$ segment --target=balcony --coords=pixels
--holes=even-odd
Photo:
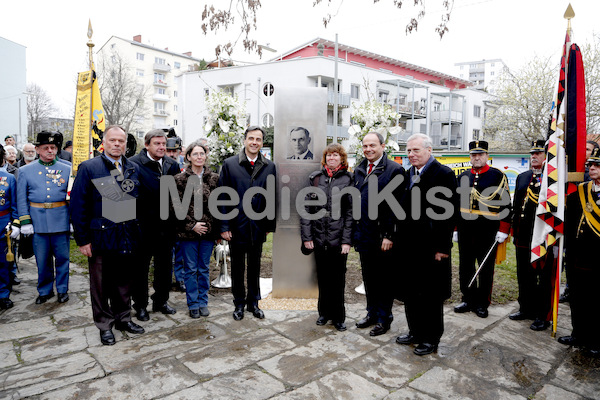
[[[156,79],[153,84],[158,87],[167,87],[169,86],[167,82],[159,79]]]
[[[349,93],[337,93],[338,97],[338,107],[343,108],[347,108],[349,107],[351,102]],[[328,91],[328,104],[329,106],[333,106],[335,98],[335,92],[333,91]]]
[[[155,94],[157,93],[153,94],[153,100],[158,101],[166,102],[170,101],[170,96],[169,96],[165,94]]]
[[[153,66],[154,71],[161,72],[170,72],[171,70],[171,66],[167,64],[162,64],[154,63]]]
[[[338,140],[341,139],[348,139],[349,137],[348,132],[349,126],[337,126],[337,134]],[[328,138],[333,138],[335,130],[333,125],[328,124],[326,133]]]
[[[156,109],[153,112],[153,114],[154,116],[158,116],[165,117],[170,115],[171,114],[167,111],[163,109]]]
[[[446,123],[450,121],[453,122],[463,122],[463,113],[460,111],[454,111],[444,110],[442,111],[431,111],[431,122],[437,122]]]

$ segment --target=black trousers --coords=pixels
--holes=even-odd
[[[404,302],[406,317],[409,329],[409,334],[413,335],[417,343],[428,343],[436,345],[439,344],[442,335],[444,331],[443,312],[443,301],[439,297],[423,294],[407,295]]]
[[[94,255],[88,259],[90,275],[90,287],[91,301],[94,323],[101,330],[107,330],[112,329],[114,323],[131,321],[131,283],[135,266],[135,258],[130,255]]]
[[[318,305],[318,309],[319,315],[335,322],[345,322],[345,317],[344,296],[347,255],[341,253],[341,247],[325,247],[315,246],[315,252],[317,279],[319,292]]]
[[[148,288],[149,270],[151,260],[154,256],[154,279],[153,283],[154,293],[152,297],[154,304],[161,305],[168,301],[171,284],[172,270],[172,253],[174,244],[173,237],[166,237],[165,234],[160,233],[156,234],[148,234],[144,235],[142,247],[143,251],[138,258],[136,272],[133,283],[132,297],[134,304],[133,308],[137,310],[147,307],[149,302]]]
[[[598,318],[598,311],[600,307],[600,296],[598,293],[598,282],[600,282],[600,271],[596,265],[591,268],[579,268],[575,265],[570,264],[567,270],[570,288],[570,298],[571,318],[573,329],[572,336],[576,337],[579,342],[585,346],[592,349],[600,350],[600,318]]]
[[[551,320],[552,290],[553,288],[552,279],[554,275],[554,260],[552,248],[550,249],[546,256],[532,264],[531,261],[531,249],[522,247],[515,247],[516,251],[517,269],[517,274],[519,290],[519,296],[518,300],[520,307],[520,311],[533,317],[547,321]]]
[[[373,247],[359,252],[360,257],[362,274],[365,287],[367,302],[367,312],[369,317],[376,319],[378,323],[390,324],[393,318],[392,312],[393,296],[393,284],[394,280],[392,279],[393,249],[385,252],[378,247]]]
[[[260,272],[260,266],[262,251],[262,243],[258,244],[243,244],[230,241],[232,291],[235,307],[247,305],[250,307],[256,307],[261,297],[259,284]],[[247,292],[244,283],[244,275],[246,272],[246,278]]]
[[[497,232],[497,227],[480,226],[476,224],[465,224],[464,228],[459,228],[459,275],[460,287],[462,294],[462,300],[473,307],[477,307],[488,308],[491,302],[496,253],[497,245],[491,253],[477,278],[469,288],[469,283],[480,264],[484,259],[495,240]],[[476,268],[476,260],[478,264]]]

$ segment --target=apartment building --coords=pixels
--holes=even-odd
[[[491,94],[495,94],[495,88],[496,82],[500,75],[508,68],[504,62],[500,59],[484,60],[486,59],[478,61],[462,62],[454,64],[455,66],[455,75],[460,78],[467,80],[473,83],[473,88],[486,91]]]
[[[2,57],[2,62],[0,62],[0,136],[2,143],[5,136],[10,134],[14,136],[18,146],[21,146],[27,142],[27,95],[26,90],[27,86],[26,81],[26,47],[7,39],[0,37],[0,54]]]

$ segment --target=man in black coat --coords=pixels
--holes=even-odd
[[[237,209],[237,216],[230,218],[221,218],[221,238],[230,242],[232,286],[235,309],[233,313],[234,320],[241,320],[244,316],[244,307],[256,317],[260,319],[264,318],[264,312],[258,308],[258,302],[261,298],[259,285],[260,265],[263,244],[266,240],[267,233],[275,230],[275,204],[267,204],[267,199],[261,194],[255,194],[250,201],[252,211],[243,206],[243,197],[250,188],[266,188],[268,180],[273,181],[268,185],[275,185],[276,168],[274,163],[265,158],[260,152],[265,134],[263,128],[252,126],[245,131],[244,147],[240,153],[225,160],[220,173],[219,186],[233,188],[239,197],[239,201],[237,205],[221,207],[221,214],[227,214]],[[244,275],[245,271],[247,276],[247,293],[244,283]],[[272,213],[268,212],[267,207],[273,207]]]
[[[539,140],[532,143],[531,154],[531,169],[518,175],[515,188],[513,207],[513,219],[512,223],[517,265],[517,274],[519,289],[519,311],[509,315],[510,320],[536,319],[530,327],[534,331],[545,330],[550,324],[551,314],[553,251],[549,251],[545,256],[531,263],[531,244],[536,213],[541,185],[543,166],[546,157],[544,140]]]
[[[473,311],[481,318],[486,318],[491,300],[497,244],[503,243],[508,236],[511,218],[511,202],[508,185],[508,180],[503,172],[488,165],[488,142],[476,140],[469,143],[470,155],[472,169],[464,172],[458,177],[458,183],[460,194],[460,210],[461,214],[458,220],[459,268],[460,287],[462,294],[462,303],[455,307],[454,311],[458,313]],[[469,288],[469,284],[476,271],[475,262],[482,263],[493,245],[493,249],[481,270],[478,277]]]
[[[600,264],[595,250],[600,246],[600,149],[594,149],[587,161],[591,181],[579,184],[577,191],[568,195],[567,199],[565,221],[565,255],[568,279],[571,291],[570,296],[571,320],[573,328],[571,335],[558,338],[559,343],[567,345],[582,346],[594,357],[600,357],[600,320],[598,316],[598,310],[600,306],[600,296],[598,292],[598,284],[600,280]]]
[[[144,333],[144,329],[131,321],[131,285],[133,277],[135,261],[140,243],[140,229],[136,218],[135,207],[130,208],[135,202],[138,195],[138,167],[123,156],[127,136],[122,128],[114,125],[106,129],[103,140],[104,146],[104,155],[80,163],[72,189],[70,206],[75,239],[81,253],[88,257],[90,276],[90,292],[94,323],[99,328],[102,345],[115,345],[115,339],[112,327],[136,334]],[[115,214],[105,215],[105,210],[111,210]]]
[[[177,311],[167,303],[171,286],[172,264],[172,254],[175,237],[175,222],[172,215],[166,220],[160,219],[160,206],[168,207],[168,204],[160,205],[160,178],[164,175],[177,175],[180,171],[178,163],[166,155],[166,133],[161,129],[155,129],[148,132],[145,136],[145,148],[129,160],[139,166],[139,177],[140,183],[138,209],[138,214],[143,235],[143,251],[139,258],[139,268],[135,279],[132,296],[138,320],[143,321],[150,320],[146,309],[148,305],[148,278],[150,261],[154,256],[154,290],[152,311],[167,314],[173,314]]]
[[[399,231],[404,232],[398,243],[402,257],[400,262],[400,296],[404,303],[409,332],[396,338],[398,344],[419,344],[414,350],[417,355],[429,354],[436,351],[444,330],[443,317],[443,302],[451,296],[451,260],[452,236],[455,225],[457,213],[456,176],[450,168],[439,163],[432,155],[432,143],[428,136],[423,134],[415,134],[408,138],[406,151],[412,166],[408,172],[408,188],[402,201],[402,207],[408,217],[399,223]]]
[[[367,316],[356,323],[357,328],[365,328],[374,326],[370,332],[370,336],[378,336],[387,332],[393,319],[392,311],[393,295],[393,274],[396,263],[393,252],[396,223],[398,217],[391,208],[400,211],[400,204],[395,200],[402,198],[402,193],[405,189],[404,170],[401,165],[386,158],[384,138],[378,133],[373,132],[368,134],[363,138],[362,145],[365,158],[356,168],[354,172],[354,184],[361,194],[361,218],[355,223],[354,244],[360,256],[362,274],[366,292],[367,304]],[[390,196],[377,204],[371,204],[378,199],[369,197],[369,187],[377,193],[385,192]],[[369,208],[375,211],[374,215],[369,213]]]

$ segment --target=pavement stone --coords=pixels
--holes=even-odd
[[[556,399],[565,400],[581,400],[585,399],[585,398],[574,393],[570,392],[558,387],[551,385],[545,385],[540,391],[535,394],[535,400],[552,400]]]
[[[19,340],[20,348],[20,357],[23,362],[28,363],[54,357],[58,355],[85,350],[89,346],[85,335],[84,328],[79,328],[63,332],[55,331],[44,334],[29,337]]]

